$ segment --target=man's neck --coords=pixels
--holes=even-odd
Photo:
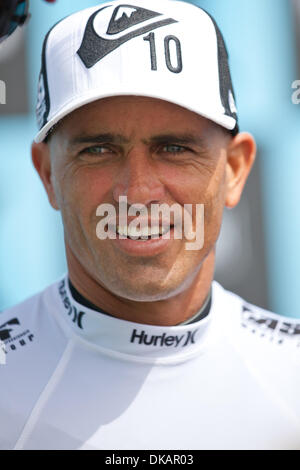
[[[133,322],[161,326],[170,326],[182,324],[192,318],[206,303],[210,292],[214,271],[214,251],[207,256],[188,287],[171,297],[153,302],[135,301],[125,298],[119,296],[110,291],[84,269],[72,252],[67,246],[67,256],[69,271],[69,277],[72,284],[81,296],[87,300],[91,305],[104,312],[118,318]]]
[[[112,316],[110,313],[106,312],[92,303],[78,291],[68,278],[69,288],[71,293],[74,300],[86,308],[94,310],[106,315]],[[194,323],[203,319],[209,314],[211,306],[212,300],[212,294],[211,289],[203,305],[199,311],[197,311],[195,315],[184,322],[180,323],[180,325],[186,325]]]

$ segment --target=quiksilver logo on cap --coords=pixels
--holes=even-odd
[[[124,4],[116,7],[112,6],[106,6],[94,12],[88,20],[81,45],[77,52],[83,62],[87,68],[91,68],[104,57],[128,41],[149,31],[177,22],[173,18],[158,19],[163,14],[133,5]],[[143,26],[141,25],[146,22],[148,23]],[[149,20],[152,20],[149,24]]]

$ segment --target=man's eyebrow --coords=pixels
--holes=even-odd
[[[123,135],[117,134],[107,133],[102,134],[90,135],[85,134],[80,136],[76,136],[75,138],[70,140],[69,145],[70,147],[74,147],[77,145],[85,143],[97,143],[101,144],[106,143],[111,143],[120,144],[129,143],[129,140],[125,137]]]
[[[203,139],[196,135],[186,133],[182,134],[178,133],[170,133],[166,134],[162,134],[153,136],[148,139],[143,139],[142,142],[147,145],[152,144],[161,144],[174,143],[184,145],[196,145],[202,148],[202,149],[206,149]],[[77,136],[70,140],[69,145],[70,148],[76,147],[77,145],[84,144],[98,143],[99,144],[109,143],[116,144],[125,144],[130,143],[130,140],[124,136],[120,134],[108,133],[99,134],[91,135],[85,134]]]
[[[196,145],[203,148],[206,148],[206,146],[203,139],[202,139],[196,135],[190,134],[185,134],[169,133],[167,134],[157,135],[152,137],[148,140],[143,140],[144,143],[155,143],[159,144],[174,143],[185,145]]]

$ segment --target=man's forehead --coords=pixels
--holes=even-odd
[[[133,107],[137,109],[142,107],[155,110],[170,112],[178,114],[179,113],[184,113],[201,119],[205,119],[204,117],[187,108],[166,100],[144,95],[119,95],[117,96],[108,96],[100,99],[94,100],[78,108],[65,117],[65,120],[72,116],[75,116],[87,112],[99,112],[106,111],[110,109],[121,108],[131,110]]]
[[[193,134],[201,133],[202,131],[206,132],[219,126],[207,119],[187,109],[175,104],[159,99],[141,96],[118,96],[116,97],[108,97],[92,102],[77,109],[61,120],[59,126],[64,128],[72,138],[89,136],[101,134],[114,134],[116,139],[129,138],[131,134],[140,133],[143,129],[147,130],[147,135],[168,135],[180,132],[186,135],[189,134],[190,139],[184,140],[192,140]]]

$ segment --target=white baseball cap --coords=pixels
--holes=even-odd
[[[151,97],[171,102],[181,106],[211,120],[234,133],[238,133],[237,113],[228,63],[228,56],[222,35],[214,20],[202,9],[192,4],[175,0],[134,0],[128,4],[118,0],[100,4],[94,7],[85,9],[69,16],[58,23],[48,32],[44,41],[36,112],[39,129],[35,142],[43,141],[53,126],[67,115],[83,105],[102,98],[123,95],[131,95]]]

